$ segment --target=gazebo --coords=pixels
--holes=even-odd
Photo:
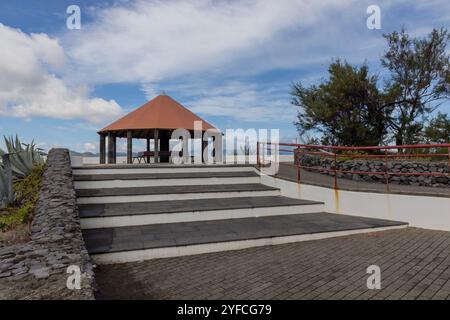
[[[108,137],[108,153],[107,161],[110,165],[116,163],[116,138],[127,138],[127,163],[133,163],[132,139],[146,139],[146,156],[147,162],[150,162],[150,153],[154,158],[156,162],[170,162],[169,144],[173,130],[184,129],[189,132],[188,138],[200,138],[202,141],[202,150],[208,145],[208,141],[202,138],[205,131],[214,132],[221,136],[220,131],[210,124],[196,115],[169,96],[164,94],[156,97],[150,101],[99,131],[100,139],[100,164],[106,164],[106,137]],[[201,137],[194,137],[195,121],[201,121]],[[154,142],[154,151],[150,152],[150,147],[152,138]],[[217,137],[213,135],[213,141],[216,142]],[[217,146],[222,143],[215,145],[213,156]],[[204,161],[202,151],[202,162]]]

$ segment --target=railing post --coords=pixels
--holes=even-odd
[[[385,172],[386,188],[386,189],[388,193],[390,189],[389,188],[389,179],[388,162],[388,152],[386,148],[385,151]]]
[[[335,150],[334,155],[334,189],[336,190],[338,189],[337,172],[337,154]]]

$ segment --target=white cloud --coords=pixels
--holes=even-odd
[[[172,85],[165,87],[171,92],[175,92],[188,98],[182,103],[191,110],[199,115],[227,117],[234,120],[246,122],[262,122],[275,120],[279,122],[286,121],[291,121],[295,118],[296,110],[289,102],[288,87],[283,83],[281,88],[277,87],[265,86],[236,81],[229,81],[205,90],[206,83],[203,81],[197,81]],[[142,86],[143,91],[147,93],[149,99],[152,97],[153,93],[157,91],[158,85],[154,84],[147,84]]]
[[[254,1],[216,1],[204,0],[182,1],[143,1],[137,0],[122,6],[98,10],[91,24],[83,24],[82,30],[66,34],[62,39],[80,78],[94,83],[113,82],[140,82],[149,100],[164,90],[169,94],[184,96],[183,103],[200,115],[224,116],[233,119],[247,122],[284,121],[291,123],[295,118],[296,110],[290,106],[288,80],[275,89],[255,84],[250,77],[257,76],[266,71],[325,65],[333,58],[349,52],[360,57],[359,63],[378,54],[371,38],[361,41],[366,35],[366,7],[357,0],[332,0],[324,1],[302,0],[285,0],[282,4],[276,0]],[[355,29],[355,21],[362,26]],[[346,45],[342,45],[344,38]]]
[[[254,69],[268,69],[278,66],[297,65],[320,60],[318,56],[308,51],[316,39],[322,44],[336,41],[335,37],[319,38],[325,29],[330,36],[340,32],[331,25],[341,21],[330,21],[328,15],[336,8],[350,9],[349,5],[357,0],[332,0],[324,1],[302,0],[285,0],[281,3],[275,0],[255,1],[223,1],[201,0],[185,1],[175,0],[173,1],[135,1],[125,6],[100,10],[92,23],[83,25],[81,32],[69,32],[63,40],[70,48],[69,53],[75,63],[76,68],[89,77],[89,81],[111,81],[115,82],[128,81],[147,82],[165,80],[187,75],[203,73],[229,74],[231,70],[242,72],[241,62],[245,61],[247,73],[251,64],[255,64]],[[308,32],[307,37],[298,37],[298,31]],[[299,55],[298,49],[304,48]],[[314,31],[317,26],[320,32]]]
[[[81,32],[67,32],[62,39],[80,78],[93,83],[116,82],[148,82],[171,81],[194,76],[201,78],[220,77],[239,77],[259,74],[265,71],[298,68],[326,64],[333,58],[342,57],[358,64],[365,60],[378,62],[385,45],[381,33],[407,25],[428,27],[432,24],[426,15],[420,18],[402,14],[406,6],[418,11],[424,8],[434,16],[443,14],[448,6],[448,0],[419,0],[411,4],[406,1],[381,0],[377,2],[382,10],[383,31],[368,30],[366,26],[367,6],[374,3],[369,0],[282,0],[253,1],[249,0],[197,0],[185,1],[137,0],[120,2],[116,5],[89,11],[93,16],[92,22],[83,24]]]
[[[316,74],[294,74],[290,80],[308,82],[307,77],[325,76],[327,63],[333,58],[343,57],[354,63],[378,61],[385,44],[380,34],[407,22],[427,27],[430,20],[422,21],[400,14],[409,3],[405,1],[380,0],[384,28],[382,32],[366,30],[366,6],[373,3],[369,0],[329,0],[325,1],[305,0],[266,0],[262,1],[242,0],[200,0],[182,1],[142,0],[130,1],[122,0],[111,6],[99,5],[89,9],[90,22],[83,22],[81,30],[62,33],[58,41],[43,34],[31,35],[0,25],[0,46],[10,49],[0,51],[0,113],[28,119],[37,116],[71,119],[75,118],[104,123],[117,117],[122,111],[116,102],[92,97],[88,87],[74,86],[75,82],[91,85],[118,82],[144,83],[143,88],[149,98],[153,98],[162,89],[175,89],[167,93],[187,97],[183,102],[199,114],[222,116],[244,121],[292,121],[296,111],[289,107],[288,84],[278,87],[273,83],[266,86],[253,84],[264,78],[265,71],[320,68]],[[421,1],[414,3],[415,8],[444,12],[448,2],[444,0]],[[163,83],[172,84],[176,86],[162,87]]]
[[[4,25],[0,24],[0,51],[0,114],[6,116],[20,117],[28,120],[36,116],[41,116],[60,119],[82,119],[97,123],[101,123],[119,116],[123,111],[115,101],[89,97],[89,89],[83,86],[71,87],[61,78],[57,76],[56,72],[61,72],[66,60],[64,50],[57,40],[49,37],[45,34],[27,34]]]
[[[239,92],[235,92],[229,95],[225,93],[223,94],[213,94],[198,98],[188,103],[194,107],[190,108],[195,112],[207,115],[218,116],[226,116],[238,121],[251,122],[266,122],[275,121],[280,122],[293,120],[295,115],[295,110],[286,99],[279,99],[272,97],[268,92],[254,88],[249,88],[244,85]]]

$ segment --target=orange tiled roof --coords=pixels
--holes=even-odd
[[[213,129],[218,130],[210,124],[199,117],[179,103],[167,95],[159,95],[150,101],[99,131],[101,132],[136,129],[174,129],[183,128],[189,130],[194,130],[194,121],[203,121],[202,126],[203,130]]]

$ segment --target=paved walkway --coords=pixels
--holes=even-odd
[[[389,186],[389,193],[427,196],[450,197],[450,188],[440,187],[432,187],[409,185],[400,185],[391,183]],[[343,178],[338,178],[338,188],[342,190],[365,192],[386,193],[386,185],[381,183],[361,181],[357,181]],[[334,177],[319,173],[301,170],[301,179],[302,183],[333,188],[334,188]],[[295,181],[297,181],[297,168],[281,162],[277,176],[284,179]]]
[[[131,299],[450,299],[450,232],[411,228],[399,229],[395,230],[290,244],[175,258],[152,260],[144,262],[98,266],[96,278],[99,286],[98,298]],[[367,279],[366,268],[374,263],[381,268],[381,290],[368,290],[366,284]]]

